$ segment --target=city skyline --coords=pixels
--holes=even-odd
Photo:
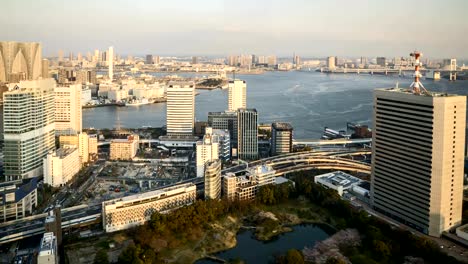
[[[0,20],[4,26],[0,31],[2,39],[20,41],[37,41],[42,43],[45,56],[56,55],[59,49],[83,52],[115,45],[119,54],[203,55],[254,54],[276,54],[280,56],[292,56],[293,51],[302,56],[324,56],[333,54],[339,56],[403,56],[410,50],[416,48],[423,50],[434,58],[453,57],[465,59],[464,49],[468,44],[468,37],[461,35],[468,27],[468,23],[464,21],[463,12],[468,7],[466,2],[455,0],[443,3],[435,1],[417,2],[392,1],[391,3],[362,1],[357,3],[338,0],[332,1],[293,1],[286,4],[278,2],[257,2],[255,6],[245,1],[199,1],[195,3],[184,1],[165,2],[156,4],[148,1],[112,1],[105,0],[97,2],[81,1],[72,5],[57,5],[51,0],[36,2],[28,0],[8,1],[2,4],[8,11]],[[185,6],[184,10],[179,10],[179,6]]]

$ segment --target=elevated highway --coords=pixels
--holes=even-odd
[[[240,173],[244,171],[249,167],[264,164],[270,164],[276,171],[276,175],[278,176],[293,172],[314,169],[330,169],[348,171],[355,171],[365,173],[370,173],[370,164],[353,159],[356,157],[370,155],[371,149],[358,149],[353,151],[347,150],[341,150],[311,151],[292,153],[279,156],[271,157],[231,167],[223,170],[222,175],[229,172],[236,173]],[[32,236],[41,234],[45,232],[44,223],[47,213],[44,213],[20,219],[3,223],[0,223],[0,244],[8,243]],[[91,206],[81,205],[62,209],[62,229],[81,227],[100,222],[102,209],[100,204]],[[204,188],[204,183],[202,178],[192,178],[182,182],[193,182],[200,191]]]
[[[271,157],[247,163],[242,164],[222,170],[222,174],[231,173],[239,173],[244,171],[249,167],[263,164],[267,164],[278,170],[277,174],[278,176],[290,172],[314,169],[332,169],[350,171],[356,171],[366,173],[370,173],[370,165],[364,162],[353,160],[353,157],[360,156],[371,155],[371,149],[359,149],[354,151],[336,151],[332,150],[328,151],[311,151],[285,154],[280,156]]]

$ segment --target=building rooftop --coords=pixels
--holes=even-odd
[[[377,89],[377,90],[393,92],[397,93],[401,93],[411,95],[429,97],[447,97],[460,96],[456,94],[441,93],[439,92],[433,92],[429,91],[430,95],[429,95],[422,93],[419,95],[417,95],[413,93],[411,88],[404,88],[394,87],[392,88],[383,88]]]
[[[137,194],[123,197],[121,198],[110,200],[103,202],[103,205],[116,204],[114,203],[121,202],[131,202],[137,200],[142,200],[156,197],[167,192],[178,189],[183,188],[195,187],[196,186],[192,183],[187,183],[183,184],[180,184],[168,187],[155,190],[147,192]]]
[[[54,250],[55,248],[56,239],[53,233],[51,232],[47,232],[49,233],[44,233],[44,235],[41,241],[39,256],[43,256],[55,254]]]
[[[325,174],[315,176],[315,178],[319,180],[319,181],[323,181],[331,184],[337,186],[341,186],[345,189],[350,187],[361,182],[362,181],[358,178],[348,174],[341,171],[334,171],[336,172],[332,172]]]
[[[254,108],[240,108],[236,111],[241,112],[253,112],[257,113],[257,110]]]
[[[291,124],[290,123],[282,122],[274,122],[276,123],[272,123],[272,127],[277,130],[293,130],[293,128]]]
[[[66,157],[78,149],[74,148],[60,148],[58,149],[57,149],[53,155],[53,156],[58,157],[62,159]]]
[[[254,167],[250,167],[248,170],[248,171],[250,175],[260,175],[270,173],[275,173],[275,170],[269,165],[263,164],[265,165],[261,165]]]
[[[195,83],[191,81],[171,81],[168,83],[168,87],[172,87],[176,86],[176,87],[178,86],[182,88],[191,88],[195,87]]]

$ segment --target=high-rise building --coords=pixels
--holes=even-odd
[[[76,84],[67,86],[55,87],[55,131],[57,135],[76,134],[82,132],[82,107],[81,100],[82,84]]]
[[[109,69],[108,76],[109,80],[113,81],[113,73],[114,55],[114,50],[112,46],[110,48],[109,46],[107,57],[108,55],[108,65]]]
[[[212,134],[206,134],[201,141],[196,141],[196,159],[197,173],[197,177],[203,177],[204,175],[206,162],[219,159],[219,146],[218,142],[215,142],[215,139]]]
[[[16,82],[20,80],[34,80],[42,75],[42,51],[41,44],[32,42],[0,42],[0,82]]]
[[[179,135],[183,136],[192,135],[194,126],[195,98],[195,86],[194,82],[178,82],[172,81],[168,83],[167,92],[167,134],[170,136],[175,136]]]
[[[3,134],[4,132],[3,123],[4,117],[3,119],[4,114],[3,107],[3,94],[9,90],[7,85],[4,84],[0,84],[0,142],[3,142]]]
[[[256,109],[238,109],[237,112],[238,122],[237,120],[238,132],[238,143],[237,141],[238,149],[238,155],[240,159],[253,160],[258,158],[258,127],[257,129],[258,114]]]
[[[63,62],[64,60],[64,52],[63,50],[59,50],[58,53],[58,62]]]
[[[229,93],[228,100],[228,110],[231,111],[235,111],[240,108],[246,108],[246,81],[242,80],[234,79],[236,80],[230,80],[228,84]]]
[[[42,78],[49,78],[49,60],[45,59],[43,59],[42,62],[42,72],[41,74]]]
[[[335,69],[336,67],[336,63],[335,61],[336,57],[332,56],[328,57],[327,58],[327,68],[330,69]]]
[[[376,90],[374,94],[374,129],[372,149],[371,203],[374,209],[424,233],[436,237],[461,223],[463,192],[464,146],[466,118],[466,97],[442,93],[422,94],[412,93],[404,89],[393,88]]]
[[[198,64],[198,57],[197,56],[193,56],[192,59],[192,64]]]
[[[74,60],[74,56],[73,52],[70,52],[69,55],[69,60],[70,62]]]
[[[16,85],[11,91],[4,93],[4,168],[6,179],[11,180],[41,176],[43,172],[42,167],[43,158],[51,151],[55,149],[55,111],[54,94],[55,82],[52,78],[32,81],[23,81]]]
[[[220,160],[211,160],[213,161],[208,161],[205,166],[204,176],[205,188],[205,199],[220,199],[221,197],[221,164]]]
[[[231,147],[237,149],[238,134],[237,116],[237,112],[231,111],[226,111],[222,112],[208,112],[208,126],[214,129],[228,130],[229,132]]]
[[[272,124],[271,137],[271,155],[277,155],[286,154],[292,152],[292,134],[293,128],[290,123],[282,123],[276,122]]]
[[[75,82],[78,84],[86,84],[88,83],[97,84],[97,80],[96,71],[94,70],[85,70],[81,69],[83,70],[76,71],[76,78]]]
[[[210,127],[206,127],[206,134],[212,134],[215,139],[213,141],[218,142],[219,148],[219,159],[222,161],[229,161],[231,157],[231,143],[230,134],[229,130],[225,129],[214,129]]]
[[[268,66],[273,66],[277,65],[277,57],[274,55],[270,55],[272,56],[268,56],[267,60]]]
[[[100,61],[101,57],[100,55],[100,51],[96,49],[97,50],[94,50],[93,62],[97,62],[96,63]]]
[[[70,182],[73,178],[79,171],[81,167],[79,152],[77,148],[71,147],[66,148],[60,148],[55,151],[48,154],[44,159],[44,183],[48,184],[54,187],[58,187],[63,186]]]
[[[386,65],[386,58],[384,57],[377,57],[376,60],[376,64],[380,66],[385,67]]]
[[[146,56],[145,64],[154,64],[153,55],[149,54],[147,55]]]
[[[158,65],[159,63],[160,65],[160,56],[154,56],[153,59],[153,63]]]

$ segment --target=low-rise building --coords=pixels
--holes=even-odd
[[[113,160],[131,160],[136,156],[139,146],[139,136],[137,135],[130,135],[125,139],[115,139],[111,140],[110,149],[110,159]]]
[[[48,184],[54,187],[58,187],[63,186],[70,182],[73,178],[79,171],[81,167],[80,158],[78,149],[73,147],[74,148],[60,148],[53,152],[48,154],[44,160],[43,169],[44,167],[44,183]]]
[[[351,191],[353,187],[359,185],[362,181],[358,178],[343,172],[339,171],[334,171],[336,172],[332,172],[320,175],[315,176],[314,182],[321,185],[326,188],[335,190],[341,197],[346,192]]]
[[[27,180],[11,182],[0,183],[0,222],[5,222],[7,221],[20,219],[31,214],[33,210],[37,205],[37,178],[32,178]]]
[[[271,166],[265,165],[254,167],[249,169],[246,175],[238,176],[232,173],[228,173],[223,177],[222,182],[222,186],[223,196],[230,200],[249,200],[255,198],[259,188],[264,185],[276,183],[275,170],[273,170]],[[277,182],[280,184],[283,182]]]
[[[59,262],[59,257],[57,249],[57,240],[53,233],[51,232],[47,232],[46,234],[45,232],[41,241],[40,247],[37,259],[37,263],[40,264],[58,264]]]
[[[103,202],[102,207],[102,217],[103,227],[107,233],[126,229],[143,224],[151,218],[151,216],[154,212],[165,213],[180,207],[191,204],[196,200],[196,186],[192,183],[186,183],[148,192],[137,194]]]

